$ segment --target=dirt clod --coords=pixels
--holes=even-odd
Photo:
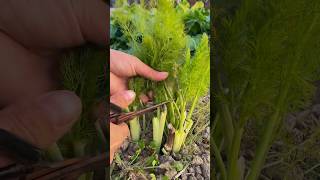
[[[160,163],[170,162],[170,163],[174,161],[173,157],[168,155],[162,155],[164,156],[160,156],[159,159]]]
[[[201,168],[202,167],[198,166],[196,168],[196,174],[200,174],[201,176],[202,173]]]
[[[173,179],[174,177],[177,173],[178,172],[173,169],[166,171],[165,175],[170,179]]]
[[[196,177],[197,180],[204,180],[204,178],[199,174],[197,174]]]
[[[182,175],[181,176],[181,180],[187,180],[188,178],[189,177],[185,174],[184,174]]]
[[[188,180],[196,180],[198,179],[194,176],[190,176],[189,175]]]
[[[193,161],[192,159],[192,164],[197,165],[201,165],[203,162],[202,158],[199,156],[194,156]]]
[[[173,153],[172,156],[176,161],[180,161],[182,157],[181,154],[177,153]]]
[[[205,180],[206,179],[210,179],[210,168],[208,164],[202,164],[201,166],[202,174]]]

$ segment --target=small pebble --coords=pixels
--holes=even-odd
[[[205,153],[201,155],[202,160],[204,160],[204,162],[210,164],[210,155],[207,153]]]
[[[196,177],[191,175],[191,176],[188,177],[188,180],[197,180],[197,178]]]
[[[186,174],[182,174],[181,177],[182,180],[187,180],[188,178]]]
[[[203,135],[203,142],[206,143],[210,142],[210,127],[207,127],[204,132]]]
[[[201,165],[203,162],[202,158],[199,156],[194,156],[193,161],[192,159],[192,164],[197,165]]]
[[[183,148],[181,151],[181,154],[188,154],[188,152],[187,148]]]
[[[176,161],[180,161],[182,157],[181,154],[177,153],[173,153],[172,156]]]
[[[312,112],[318,114],[316,115],[320,114],[320,104],[317,104],[312,107]]]
[[[201,175],[202,173],[201,167],[199,166],[197,166],[195,170],[196,170],[196,173]]]
[[[191,168],[188,168],[188,172],[191,173],[193,173],[194,175],[195,171],[193,167],[189,167]]]
[[[194,154],[199,154],[201,151],[196,143],[195,144],[194,142],[193,147]]]
[[[199,174],[197,174],[196,177],[197,180],[204,180],[204,178]]]
[[[202,164],[201,166],[202,174],[205,180],[206,178],[206,180],[209,179],[210,179],[210,168],[208,164]]]
[[[178,172],[173,169],[166,171],[165,175],[170,179],[173,179],[174,177],[177,173]]]
[[[160,164],[159,167],[160,169],[169,170],[171,169],[171,166],[170,162],[167,161],[167,162]]]
[[[210,149],[210,145],[208,144],[202,144],[202,147],[205,149]]]
[[[160,156],[159,159],[160,163],[170,162],[170,163],[174,161],[175,160],[171,157],[173,156],[166,155],[162,155],[164,156]]]

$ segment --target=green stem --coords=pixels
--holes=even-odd
[[[189,120],[190,121],[185,121],[185,125],[184,128],[180,129],[177,129],[179,130],[175,132],[175,135],[173,147],[173,152],[177,153],[178,152],[179,152],[181,148],[184,143],[187,136],[193,124],[193,121]]]
[[[222,102],[221,105],[221,111],[222,119],[221,117],[222,123],[222,128],[224,132],[223,135],[224,136],[227,148],[227,151],[230,152],[233,141],[234,133],[235,130],[233,124],[232,118],[228,105],[226,103]]]
[[[173,147],[173,152],[179,152],[181,148],[184,143],[187,136],[191,128],[192,128],[193,122],[191,116],[192,118],[193,111],[194,111],[199,98],[199,94],[200,92],[198,89],[196,97],[193,99],[191,107],[187,115],[186,114],[185,108],[186,106],[186,102],[181,102],[181,113],[180,117],[179,128],[175,133],[175,135]],[[179,93],[181,101],[183,100],[181,93],[180,95]]]
[[[240,180],[240,171],[238,165],[238,158],[240,150],[241,141],[243,132],[243,128],[238,127],[235,131],[231,148],[229,152],[229,159],[228,176],[228,180]]]
[[[213,139],[212,144],[212,146],[215,157],[216,162],[218,167],[220,171],[221,178],[224,180],[227,180],[226,171],[226,169],[223,161],[219,150],[217,146],[216,145],[215,141]]]
[[[174,140],[173,149],[172,147],[173,152],[177,153],[178,152],[180,151],[182,145],[184,133],[183,130],[179,130],[181,129],[177,130],[175,133]]]
[[[181,102],[180,103],[180,109],[181,107],[180,112],[181,112],[179,117],[180,117],[178,126],[175,127],[178,129],[182,129],[184,125],[184,123],[186,119],[187,115],[186,114],[186,102],[182,100],[184,100],[184,99],[182,95],[180,94],[182,93],[178,93],[179,98]]]
[[[83,141],[80,140],[73,142],[73,146],[74,154],[76,157],[81,157],[85,155],[85,153],[86,143]]]
[[[199,92],[201,91],[198,91],[196,96],[193,101],[190,109],[189,110],[188,115],[186,119],[186,120],[190,120],[192,116],[194,110],[197,104],[199,97]]]
[[[286,81],[284,85],[282,90],[279,95],[278,103],[276,104],[275,111],[271,117],[271,119],[267,121],[267,124],[261,140],[257,148],[256,154],[254,160],[253,158],[251,169],[248,176],[247,180],[256,180],[258,177],[266,157],[267,152],[271,146],[272,138],[274,134],[281,117],[281,113],[283,110],[284,105],[285,107],[285,102],[288,94],[290,85],[290,81]],[[289,72],[296,68],[294,68],[296,64],[296,63],[293,63],[292,67],[289,71]],[[288,73],[289,75],[292,73]]]
[[[267,126],[262,138],[261,142],[258,146],[256,154],[254,159],[252,163],[251,169],[248,178],[248,180],[254,180],[258,178],[260,172],[266,156],[266,154],[270,146],[270,142],[272,141],[273,134],[276,122],[279,120],[279,111],[278,108],[270,120],[268,121]]]
[[[142,128],[145,133],[146,131],[146,118],[145,114],[143,115],[142,116]]]
[[[156,146],[158,151],[159,151],[161,146],[163,134],[166,120],[167,114],[167,109],[165,105],[163,110],[158,117],[154,117],[152,122],[153,124],[153,140]]]
[[[265,160],[267,152],[269,149],[271,145],[273,135],[276,129],[281,117],[281,111],[284,106],[287,95],[291,85],[290,81],[286,81],[284,86],[279,96],[279,100],[277,105],[276,110],[272,117],[267,123],[267,127],[264,134],[263,135],[262,140],[257,149],[257,152],[252,164],[252,167],[248,177],[248,180],[253,180],[257,179],[261,170],[263,164]],[[318,19],[320,18],[319,14],[316,16],[314,16],[313,20],[306,32],[302,38],[300,43],[297,49],[298,49],[295,61],[293,61],[289,70],[288,71],[287,76],[291,76],[293,70],[294,72],[296,68],[300,59],[301,58],[302,50],[305,45],[306,41],[310,38],[315,25],[319,20]]]
[[[97,132],[98,137],[105,147],[106,147],[107,141],[102,129],[102,128],[99,122],[97,120],[95,123],[95,128]]]
[[[64,159],[59,147],[55,142],[54,144],[49,147],[47,151],[48,157],[49,155],[50,160],[57,162],[58,161],[63,161]]]
[[[168,100],[172,100],[172,102],[171,102],[174,107],[176,111],[174,112],[177,112],[178,116],[180,116],[180,113],[179,108],[177,104],[174,100],[172,93],[167,86],[166,82],[164,82],[164,87],[165,91],[169,97],[171,99],[166,99]]]
[[[140,139],[140,135],[141,129],[138,117],[135,117],[135,118],[130,121],[129,120],[130,129],[131,137],[133,141],[138,141]]]

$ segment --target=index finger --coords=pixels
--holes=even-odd
[[[140,60],[136,57],[125,53],[120,51],[110,49],[110,71],[120,77],[129,77],[136,76],[138,75],[151,80],[155,81],[159,81],[163,80],[167,78],[168,74],[167,72],[161,72],[157,71],[145,64]]]

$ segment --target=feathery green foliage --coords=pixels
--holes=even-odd
[[[170,80],[177,78],[178,64],[182,64],[186,45],[186,41],[182,19],[173,7],[173,2],[161,0],[156,9],[149,10],[137,4],[131,5],[126,5],[119,10],[115,10],[112,16],[116,23],[118,23],[122,29],[122,31],[128,38],[131,49],[129,52],[137,57],[145,63],[158,70],[165,70],[169,72],[170,76]],[[145,89],[156,89],[163,84],[160,83],[154,83],[150,81],[145,81]],[[156,98],[159,102],[164,99],[160,92]],[[140,83],[133,83],[135,89],[141,89]]]
[[[251,164],[248,179],[257,179],[269,148],[281,124],[285,114],[306,106],[313,94],[314,89],[312,82],[318,79],[320,63],[319,52],[320,38],[317,34],[320,29],[319,17],[320,1],[305,1],[273,0],[269,1],[263,0],[244,0],[235,15],[220,22],[218,29],[218,46],[217,50],[219,60],[215,74],[218,78],[215,84],[219,85],[215,96],[218,101],[218,127],[235,133],[230,135],[226,131],[222,136],[225,141],[224,147],[228,162],[227,171],[228,179],[240,179],[240,170],[237,164],[239,156],[242,133],[248,121],[257,121],[264,130],[261,135],[255,156]],[[221,146],[221,139],[216,138],[222,135],[216,134],[214,141]]]
[[[105,97],[106,90],[104,84],[105,84],[103,75],[105,63],[105,53],[100,50],[96,50],[92,48],[82,47],[67,54],[64,58],[61,65],[62,83],[63,88],[74,92],[81,98],[83,110],[79,120],[76,122],[71,131],[66,134],[59,142],[65,156],[69,157],[82,156],[88,153],[95,153],[100,147],[99,143],[97,143],[98,136],[95,125],[96,117],[94,117],[92,111],[98,101]]]
[[[205,33],[201,39],[200,43],[199,44],[196,48],[195,54],[192,58],[187,50],[187,52],[186,59],[179,76],[180,88],[184,94],[185,97],[187,101],[192,101],[194,97],[206,95],[204,94],[207,93],[210,78],[209,74],[210,68],[208,65],[210,64],[210,50],[208,46],[208,37]]]

